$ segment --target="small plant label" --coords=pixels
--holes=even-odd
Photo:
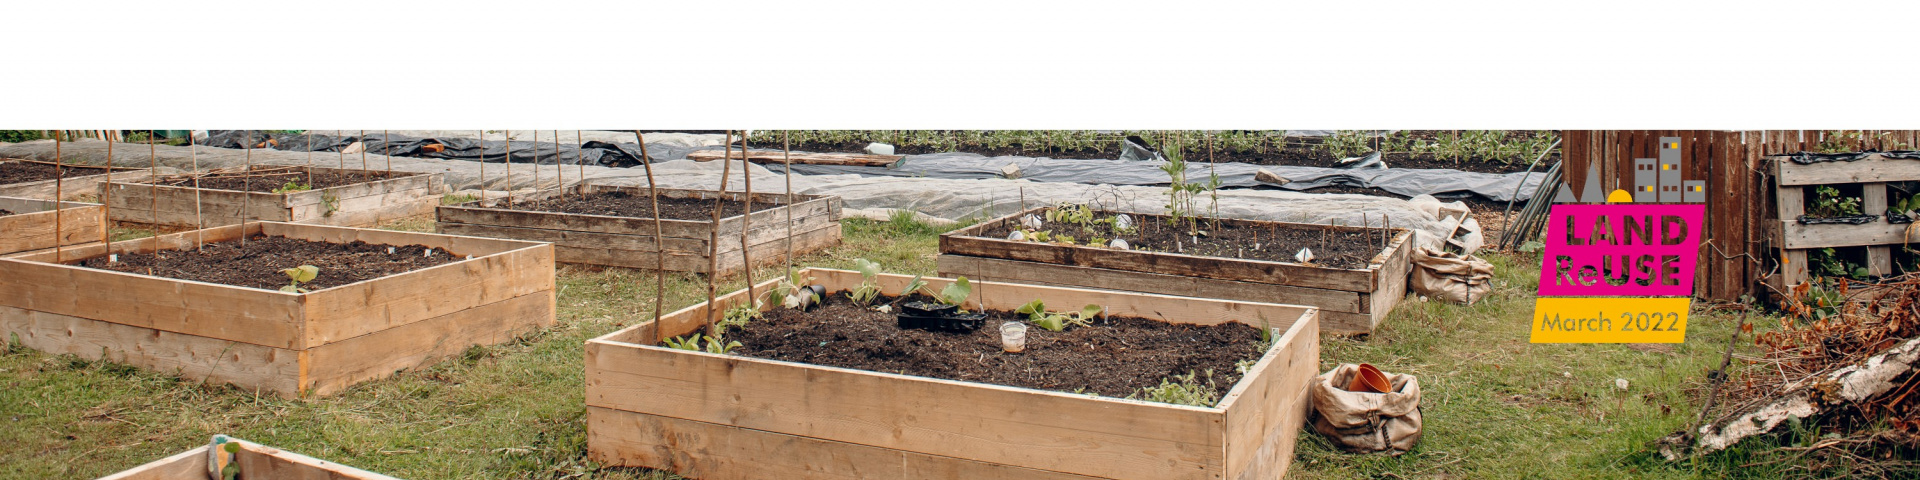
[[[1635,193],[1617,189],[1605,198],[1599,198],[1598,178],[1589,173],[1585,197],[1575,198],[1570,187],[1564,186],[1549,214],[1547,234],[1543,240],[1539,287],[1531,330],[1531,343],[1683,343],[1705,217],[1704,205],[1694,193],[1703,183],[1680,180],[1684,166],[1678,137],[1662,137],[1658,172],[1652,169],[1654,159],[1639,159],[1643,167]]]

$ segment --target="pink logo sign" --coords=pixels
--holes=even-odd
[[[1704,204],[1560,204],[1552,207],[1544,245],[1539,294],[1545,296],[1691,296],[1696,265],[1704,219]]]

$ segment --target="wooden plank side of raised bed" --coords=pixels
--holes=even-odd
[[[1006,479],[1089,480],[1093,477],[1040,470],[842,442],[589,406],[587,412],[589,454],[594,461],[607,465],[649,467],[669,471],[681,476],[711,480],[738,480],[771,478],[799,480],[921,479],[940,480]]]
[[[555,282],[554,254],[552,246],[530,243],[528,247],[408,272],[372,280],[310,292],[303,296],[307,319],[324,319],[306,321],[306,344],[309,348],[373,333],[527,295],[553,291]]]
[[[1052,264],[950,254],[936,256],[937,272],[942,277],[966,276],[973,280],[1000,281],[1091,288],[1230,300],[1307,305],[1315,306],[1327,311],[1364,313],[1363,294],[1345,291],[1119,270]]]
[[[1792,219],[1779,221],[1784,249],[1802,249],[1911,243],[1920,243],[1920,228],[1908,228],[1915,224],[1892,224],[1877,218],[1874,222],[1861,225],[1839,224],[1826,224],[1804,225]]]
[[[200,446],[187,451],[97,479],[98,480],[199,480],[207,477],[208,446]]]
[[[1064,245],[963,236],[949,234],[941,236],[941,252],[973,256],[1175,275],[1364,292],[1374,290],[1374,272],[1363,270],[1342,270],[1279,262],[1211,257],[1166,253]]]
[[[842,225],[838,223],[831,223],[806,231],[798,231],[791,237],[794,256],[801,256],[824,250],[840,243],[843,237]],[[781,236],[767,239],[752,246],[751,256],[755,267],[785,263],[787,248],[787,237]],[[736,247],[731,251],[724,251],[718,256],[722,276],[729,276],[743,271],[743,260],[739,251]]]
[[[281,392],[290,396],[296,391],[301,371],[297,351],[45,312],[0,306],[0,331],[16,336],[24,346],[52,355],[69,354],[92,360],[106,360],[173,375],[195,382],[204,381],[216,384],[232,383],[243,388]]]
[[[834,441],[1108,478],[1197,479],[1221,471],[1224,431],[1222,411],[926,378],[595,341],[588,347],[586,404],[592,406]]]
[[[651,236],[655,234],[654,219],[572,214],[476,207],[467,205],[443,206],[437,209],[437,221],[443,223],[457,223],[557,230]],[[711,236],[710,221],[668,220],[660,220],[660,234],[666,237],[699,240],[706,240]]]
[[[251,212],[247,220],[284,221],[291,219],[290,211],[281,204],[281,196],[273,194],[202,189],[197,192],[193,188],[124,183],[117,180],[109,186],[113,191],[106,199],[111,208],[109,212],[111,220],[165,225],[195,226],[200,225],[215,226],[239,223],[242,212]]]
[[[64,200],[78,200],[90,196],[98,199],[108,178],[107,174],[99,174],[59,179],[58,185],[53,179],[0,185],[0,196],[46,200],[52,200],[57,189]],[[124,181],[137,182],[150,180],[152,176],[147,169],[129,169],[113,172],[111,180],[116,183]],[[53,162],[34,162],[51,165]]]
[[[393,203],[374,208],[350,211],[338,211],[330,216],[323,214],[302,222],[320,225],[345,226],[373,226],[390,221],[433,214],[441,202],[441,195],[427,195],[409,199],[401,196]]]
[[[809,219],[832,221],[837,220],[836,210],[828,198],[803,202],[792,207],[776,208],[756,212],[752,214],[752,229],[749,233],[749,237],[763,237],[773,235],[784,235],[784,225],[787,220],[787,208],[793,209],[792,215],[796,223]],[[745,224],[743,216],[734,216],[722,219],[720,226],[720,234],[721,238],[737,237]],[[750,243],[757,240],[750,238]]]
[[[1224,478],[1238,480],[1262,480],[1282,477],[1289,467],[1296,442],[1308,416],[1311,405],[1308,385],[1318,373],[1320,356],[1318,323],[1310,320],[1296,323],[1295,327],[1275,333],[1274,346],[1262,359],[1249,369],[1241,383],[1220,402],[1227,416],[1226,461],[1227,469]]]
[[[297,221],[317,220],[327,216],[330,209],[335,216],[344,213],[378,209],[389,205],[412,202],[429,195],[425,187],[388,192],[383,192],[353,197],[338,197],[331,207],[325,202],[311,204],[290,206],[290,216]]]
[[[17,212],[13,215],[0,216],[0,254],[8,254],[83,243],[101,241],[105,236],[105,209],[103,205],[72,202],[61,202],[65,206],[57,211],[53,210],[54,202],[50,201],[0,197],[0,209]],[[56,223],[60,231],[57,237],[55,233]]]
[[[434,188],[443,174],[412,174],[401,176],[399,171],[393,178],[384,178],[384,172],[370,172],[383,178],[370,178],[365,182],[320,189],[314,189],[286,194],[285,206],[292,207],[307,205],[323,205],[329,196],[337,201],[344,202],[350,199],[383,195],[400,192],[421,191],[423,195],[435,193]],[[350,175],[355,175],[364,172],[359,170],[343,170],[315,167],[316,172],[328,171]]]
[[[600,249],[650,254],[659,250],[652,235],[622,234],[534,228],[527,228],[493,225],[439,222],[437,226],[439,233],[492,238],[502,238],[553,243],[557,247]],[[667,251],[691,254],[698,252],[703,256],[707,251],[707,240],[675,237],[663,237],[662,241]],[[562,259],[563,262],[577,263]]]
[[[304,480],[399,480],[392,477],[247,441],[240,441],[243,447],[240,453],[235,456],[235,461],[247,479]]]
[[[1891,159],[1878,154],[1872,154],[1860,160],[1846,161],[1822,162],[1804,165],[1789,161],[1782,157],[1774,157],[1778,172],[1778,184],[1784,186],[1813,185],[1848,183],[1891,182],[1920,180],[1920,159]]]
[[[555,292],[547,290],[456,312],[314,347],[309,352],[301,394],[322,396],[334,393],[360,382],[387,377],[399,371],[428,365],[440,359],[459,354],[473,345],[489,345],[507,342],[519,336],[550,325],[555,317]]]

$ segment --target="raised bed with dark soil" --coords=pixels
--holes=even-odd
[[[1054,235],[1067,234],[1084,245],[1092,237],[1121,238],[1135,250],[1215,257],[1291,262],[1302,247],[1312,249],[1315,265],[1340,269],[1364,269],[1391,238],[1376,230],[1337,229],[1331,226],[1320,229],[1281,228],[1276,224],[1259,225],[1236,222],[1215,224],[1208,220],[1200,220],[1199,227],[1206,235],[1189,235],[1185,225],[1168,225],[1166,216],[1130,214],[1138,227],[1135,233],[1115,236],[1111,228],[1103,225],[1093,225],[1084,229],[1078,224],[1043,220],[1041,230]],[[1003,222],[982,230],[977,236],[1006,239],[1016,227],[1023,228],[1018,222]],[[1102,218],[1112,214],[1102,212]]]
[[[64,166],[34,162],[26,162],[10,161],[0,163],[0,185],[31,182],[61,178],[71,178],[103,174],[107,172],[107,168],[99,167],[79,167],[68,165]]]
[[[212,283],[276,290],[290,283],[283,269],[306,265],[318,267],[320,272],[313,281],[301,284],[302,289],[316,290],[354,283],[436,266],[461,260],[441,249],[418,245],[401,246],[375,245],[360,241],[333,243],[254,234],[244,242],[233,240],[203,244],[199,249],[154,253],[131,253],[119,255],[117,263],[97,256],[77,263],[85,267]],[[433,255],[426,255],[427,250],[436,250]]]
[[[19,159],[0,159],[0,197],[46,200],[53,200],[56,194],[63,200],[74,200],[100,196],[101,188],[109,172],[107,168],[95,166],[77,166],[72,164]],[[113,181],[141,181],[149,178],[148,171],[134,168],[113,168]]]
[[[183,381],[232,384],[246,390],[291,397],[332,394],[355,384],[430,364],[474,346],[505,342],[552,323],[555,296],[552,246],[542,243],[277,222],[252,222],[107,244],[97,243],[0,258],[0,332],[28,347],[48,353],[114,361],[179,376]],[[280,270],[301,265],[319,265],[318,277],[301,292],[278,291],[290,281]]]
[[[1318,310],[1300,306],[977,281],[962,309],[997,312],[1038,299],[1053,307],[1074,310],[1089,304],[1105,306],[1110,322],[1056,333],[1030,327],[1025,353],[1001,353],[996,331],[1002,312],[989,326],[968,334],[901,331],[890,316],[848,307],[844,294],[863,280],[858,272],[809,268],[801,272],[837,301],[811,313],[791,312],[766,299],[777,280],[762,281],[752,292],[740,291],[590,340],[586,347],[587,451],[602,465],[650,467],[706,480],[777,478],[983,478],[1199,480],[1277,478],[1286,472],[1308,411],[1307,386],[1319,368]],[[720,355],[658,346],[664,340],[702,331],[710,313],[756,304],[766,315],[725,338],[753,345]],[[1212,368],[1220,400],[1211,406],[1189,406],[1120,398],[1175,372]],[[902,296],[911,276],[880,274],[875,280],[882,296]],[[1257,328],[1271,328],[1272,347],[1256,352]],[[926,278],[936,292],[952,279]],[[1234,366],[1240,360],[1254,360],[1242,375]]]
[[[444,190],[443,174],[344,169],[321,167],[255,165],[251,170],[241,168],[217,170],[200,176],[197,185],[191,175],[168,175],[149,180],[115,180],[108,198],[112,220],[127,222],[182,227],[216,226],[258,220],[348,226],[372,226],[382,222],[426,214],[438,205]],[[290,182],[306,185],[306,189],[274,193]]]
[[[1007,321],[1025,321],[1027,316],[1004,310],[989,311],[984,327],[970,333],[944,332],[899,328],[894,314],[859,307],[843,295],[830,295],[827,301],[809,312],[777,307],[743,328],[730,328],[724,337],[744,344],[736,353],[746,356],[882,372],[1126,398],[1173,375],[1211,372],[1214,393],[1224,396],[1241,375],[1234,370],[1237,362],[1259,358],[1259,329],[1239,323],[1208,325],[1175,324],[1135,317],[1096,319],[1094,327],[1070,327],[1058,333],[1035,327],[1027,330],[1026,351],[1020,354],[1002,353],[1000,326]],[[878,299],[877,304],[892,304],[896,297]],[[932,301],[928,296],[916,295],[909,300]],[[1081,305],[1053,307],[1077,311]]]
[[[744,193],[697,190],[658,188],[662,217],[655,214],[648,188],[584,184],[563,190],[551,190],[515,197],[511,203],[502,197],[437,207],[436,227],[442,233],[554,243],[559,262],[702,273],[718,268],[721,277],[742,271],[748,256],[757,266],[784,262],[789,242],[796,257],[835,245],[843,235],[838,221],[842,201],[834,196],[792,195],[793,206],[785,194],[755,193],[751,215],[743,215]],[[718,223],[712,220],[716,201],[724,202],[722,215]],[[743,250],[741,231],[747,229],[746,244],[750,250]]]
[[[1111,229],[1099,224],[1086,233],[1078,225],[1043,221],[1042,231],[1073,236],[1077,244],[1006,239],[1026,214],[1042,217],[1053,207],[1039,207],[942,234],[937,262],[940,275],[1029,283],[1316,306],[1321,308],[1322,331],[1350,334],[1369,334],[1404,295],[1410,267],[1411,234],[1409,230],[1225,219],[1199,221],[1208,236],[1189,234],[1186,227],[1165,224],[1165,216],[1132,214],[1137,232],[1122,236],[1132,248],[1126,250],[1087,244],[1091,237],[1112,235]],[[1293,257],[1303,247],[1313,250],[1313,263],[1298,263]],[[1094,212],[1097,219],[1113,218],[1114,212]]]

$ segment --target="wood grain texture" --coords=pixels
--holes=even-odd
[[[343,226],[370,226],[380,222],[422,214],[437,206],[439,185],[443,184],[443,174],[431,173],[395,178],[373,178],[366,182],[287,193],[252,192],[193,188],[191,184],[178,186],[148,184],[142,179],[114,179],[108,199],[112,220],[173,226],[222,225],[251,221],[307,222]],[[316,173],[373,174],[377,177],[380,172],[312,167]],[[255,166],[256,170],[279,169],[284,167]]]
[[[16,336],[24,346],[50,354],[70,354],[93,360],[106,360],[177,376],[186,381],[236,385],[249,390],[256,389],[273,392],[296,392],[300,366],[297,351],[178,333],[64,315],[0,306],[0,331]]]
[[[491,345],[507,342],[519,336],[551,325],[555,317],[555,293],[550,289],[456,312],[314,347],[310,351],[308,373],[301,394],[321,396],[336,393],[356,383],[388,377],[399,371],[430,365],[441,359],[460,354],[472,345]]]
[[[1920,159],[1895,159],[1872,153],[1865,158],[1854,161],[1823,162],[1804,165],[1792,162],[1785,157],[1774,157],[1778,165],[1778,185],[1789,186],[1853,183],[1910,181],[1920,180]]]
[[[0,217],[0,255],[16,253],[98,241],[104,238],[106,219],[104,205],[75,202],[62,202],[63,207],[56,212],[52,201],[5,197],[0,197],[0,209],[11,211],[16,214]],[[55,229],[57,224],[60,231],[56,236]]]
[[[243,479],[306,480],[398,480],[391,477],[238,439],[231,439],[242,447],[235,459]],[[206,480],[208,446],[202,446],[167,458],[104,477],[99,480]]]

